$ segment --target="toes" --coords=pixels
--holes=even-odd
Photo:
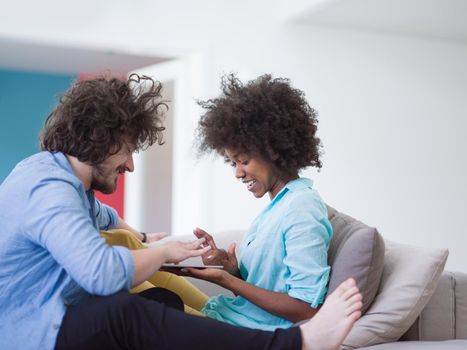
[[[349,305],[359,301],[362,301],[362,295],[359,293],[353,295],[345,301]]]
[[[346,290],[341,296],[342,299],[347,300],[348,300],[355,295],[359,294],[359,290],[357,286],[355,284],[354,286]]]
[[[354,279],[352,278],[350,278],[340,284],[336,289],[332,295],[336,295],[336,296],[340,297],[346,293],[349,290],[356,286],[356,283]]]
[[[360,311],[363,305],[361,301],[358,301],[353,303],[346,308],[346,311],[347,315],[350,315],[354,313],[355,312],[360,312],[361,314],[361,311]]]
[[[362,314],[361,311],[356,311],[352,313],[348,316],[348,319],[352,322],[354,322],[360,318]]]
[[[346,286],[348,288],[352,288],[350,287],[356,286],[356,281],[352,278],[348,278],[347,280],[343,282]]]

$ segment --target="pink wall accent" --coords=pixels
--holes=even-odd
[[[96,198],[100,201],[116,209],[120,217],[124,219],[124,176],[119,176],[117,184],[117,188],[115,192],[109,195],[107,195],[97,191],[95,193]]]

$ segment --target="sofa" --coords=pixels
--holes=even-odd
[[[333,227],[334,233],[329,250],[328,259],[332,270],[328,289],[328,293],[333,291],[339,283],[349,277],[355,278],[363,296],[363,315],[357,322],[343,344],[342,350],[363,349],[367,350],[420,349],[428,349],[467,350],[467,273],[444,271],[444,266],[448,256],[447,249],[430,249],[402,244],[384,239],[378,230],[328,206],[329,218]],[[224,248],[234,241],[239,242],[244,234],[243,230],[220,232],[214,235],[217,245]],[[208,282],[194,279],[189,279],[209,296],[220,294],[233,295],[230,291]]]
[[[406,350],[418,349],[461,350],[467,350],[467,273],[444,271],[441,276],[434,292],[426,305],[416,320],[403,336],[397,341],[361,348],[367,350],[393,350],[397,349]]]

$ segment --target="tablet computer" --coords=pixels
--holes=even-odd
[[[193,257],[182,261],[177,264],[173,263],[166,263],[162,264],[162,267],[175,268],[181,269],[182,268],[212,268],[223,269],[223,265],[205,265],[203,262],[201,257]]]

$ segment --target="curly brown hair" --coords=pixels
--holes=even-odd
[[[207,111],[201,117],[197,130],[198,149],[200,154],[207,153],[214,151],[225,157],[225,150],[234,150],[241,153],[257,155],[270,164],[280,176],[285,177],[297,174],[299,170],[310,166],[321,168],[322,164],[320,160],[320,139],[315,136],[318,122],[315,110],[310,107],[304,96],[303,92],[290,86],[289,79],[279,78],[274,79],[269,74],[261,76],[244,85],[233,73],[222,77],[221,82],[222,94],[217,98],[197,102]]]
[[[148,77],[131,74],[127,80],[103,76],[93,79],[76,82],[60,99],[60,103],[50,114],[46,120],[40,136],[40,149],[55,152],[61,152],[75,157],[80,161],[95,165],[101,163],[109,156],[118,152],[125,141],[129,141],[135,145],[137,150],[144,149],[157,142],[162,145],[162,133],[165,129],[162,124],[164,114],[168,108],[167,104],[161,100],[162,84]]]

